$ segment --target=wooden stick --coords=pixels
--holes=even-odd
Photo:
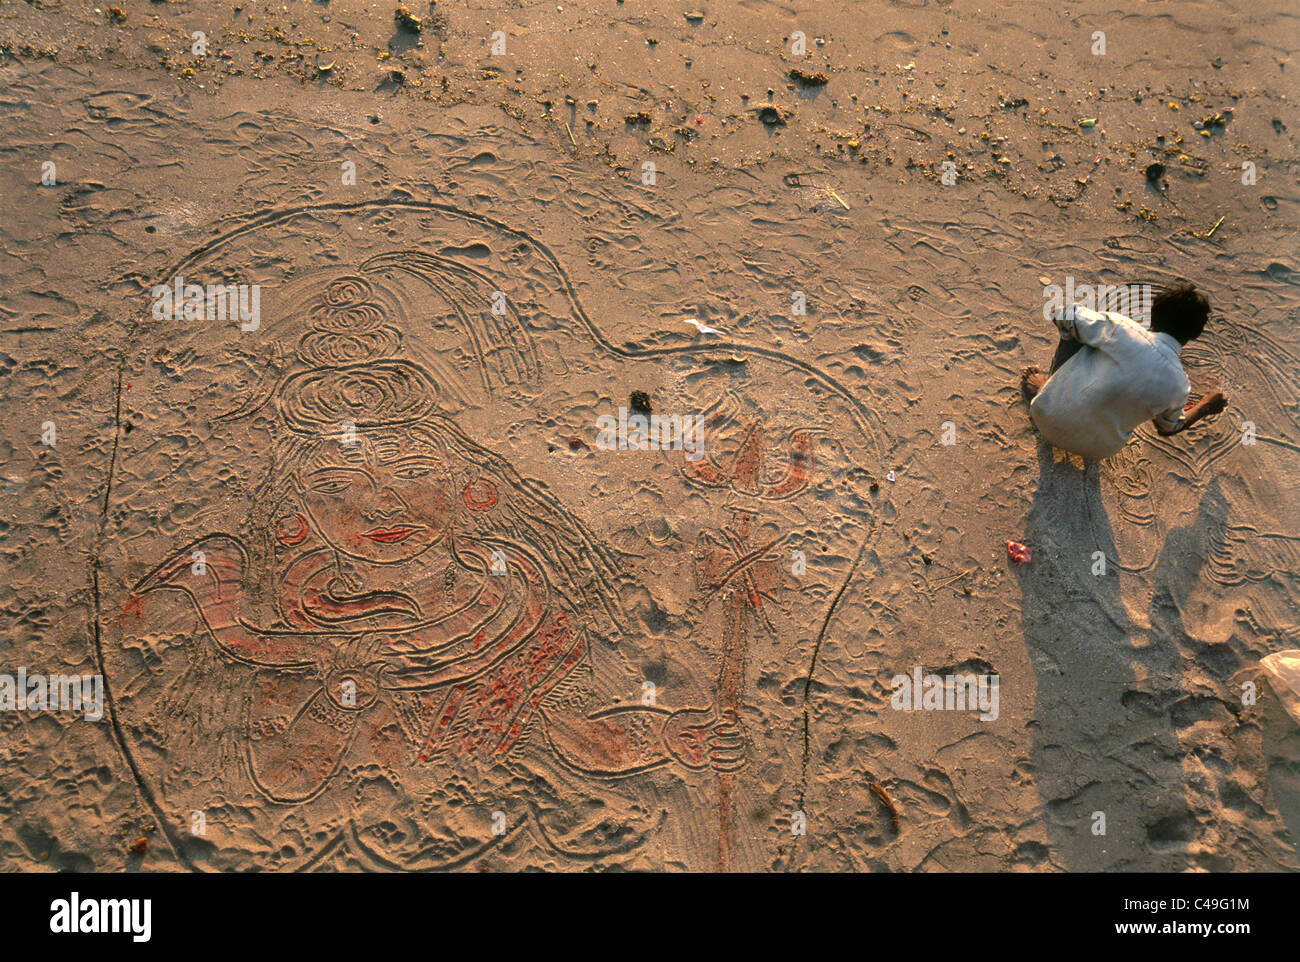
[[[944,587],[953,583],[958,580],[971,574],[977,569],[971,568],[961,572],[955,576],[933,586],[936,589]]]
[[[1204,238],[1208,239],[1211,238],[1215,232],[1225,219],[1227,215],[1223,215],[1219,219],[1207,233]]]
[[[901,814],[896,804],[882,784],[870,781],[869,788],[884,805],[888,810],[896,833],[901,832]]]

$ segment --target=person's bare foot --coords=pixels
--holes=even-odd
[[[1022,371],[1020,382],[1021,389],[1027,398],[1031,399],[1035,397],[1046,383],[1047,378],[1036,365],[1030,365]]]

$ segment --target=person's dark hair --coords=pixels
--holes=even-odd
[[[1210,314],[1210,305],[1207,298],[1191,284],[1181,284],[1160,292],[1153,300],[1151,308],[1151,330],[1168,334],[1183,344],[1200,337]]]

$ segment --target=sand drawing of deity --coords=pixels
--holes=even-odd
[[[731,868],[739,814],[736,775],[755,763],[751,733],[743,720],[747,648],[758,633],[778,642],[792,633],[781,591],[801,516],[779,514],[817,486],[815,429],[795,424],[773,432],[745,396],[720,389],[703,420],[713,442],[700,462],[669,451],[660,458],[687,496],[715,498],[718,525],[700,524],[685,551],[695,629],[709,632],[707,682],[685,699],[636,698],[643,681],[610,661],[615,646],[635,653],[641,626],[627,600],[645,595],[625,560],[546,486],[530,479],[460,425],[468,396],[491,389],[490,375],[477,385],[439,355],[416,347],[393,277],[416,274],[428,289],[423,304],[463,333],[480,370],[541,367],[525,321],[505,332],[490,313],[468,317],[448,263],[411,250],[319,274],[276,329],[293,335],[242,404],[214,419],[215,425],[254,424],[267,440],[245,522],[195,535],[130,584],[120,629],[169,633],[179,639],[142,677],[117,651],[104,657],[119,692],[136,687],[135,699],[118,711],[117,730],[181,864],[201,868],[456,868],[511,851],[590,861],[636,849],[661,830],[673,802],[664,776],[709,785],[719,812],[703,866]],[[637,780],[653,776],[660,805],[647,805]],[[185,830],[194,813],[203,813],[204,834]],[[274,834],[286,843],[240,841]],[[688,349],[672,362],[698,365]]]

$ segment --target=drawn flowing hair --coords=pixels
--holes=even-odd
[[[360,436],[398,435],[430,446],[441,452],[451,478],[453,545],[461,539],[514,545],[535,556],[547,570],[552,586],[574,614],[587,620],[591,628],[613,641],[624,633],[627,617],[622,596],[632,588],[615,553],[595,540],[541,482],[521,477],[504,458],[471,440],[438,406],[439,386],[423,367],[394,356],[401,344],[401,332],[391,325],[383,297],[364,276],[350,275],[334,279],[306,309],[309,330],[298,341],[298,356],[308,367],[283,379],[273,394],[276,428],[271,467],[263,493],[271,514],[264,520],[270,529],[298,498],[295,480],[316,451],[349,427]]]
[[[486,274],[452,258],[421,251],[406,250],[386,253],[370,258],[360,266],[363,271],[380,273],[403,272],[430,286],[450,309],[481,362],[479,370],[484,390],[490,394],[497,388],[523,382],[535,382],[542,376],[536,348],[524,320],[512,299],[496,296],[495,286]],[[490,303],[494,306],[489,312],[483,306]]]

